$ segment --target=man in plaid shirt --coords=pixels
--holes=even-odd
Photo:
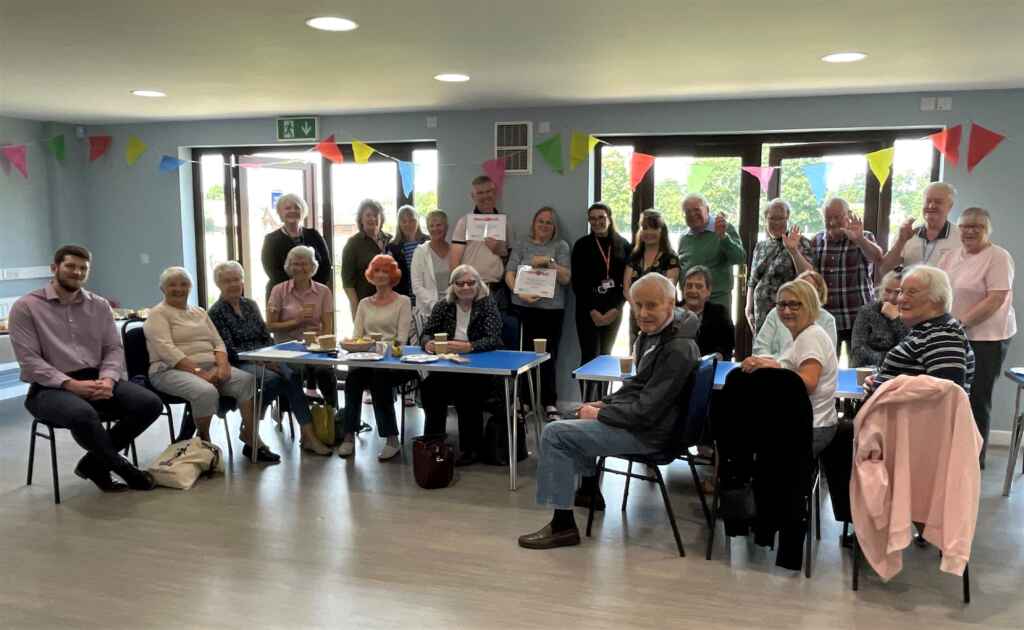
[[[800,254],[796,263],[799,273],[809,268],[818,271],[824,278],[828,288],[828,301],[824,306],[836,319],[837,339],[837,356],[845,340],[848,354],[852,353],[850,343],[855,317],[862,305],[875,302],[874,287],[874,265],[882,261],[883,253],[871,232],[865,231],[862,220],[852,215],[847,201],[835,196],[827,202],[823,210],[826,229],[818,233],[811,239],[812,249],[812,260],[808,261]]]

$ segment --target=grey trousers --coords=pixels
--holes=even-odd
[[[196,375],[177,369],[171,369],[152,374],[150,380],[154,387],[161,392],[183,398],[191,403],[193,417],[200,418],[213,416],[217,412],[220,395],[236,399],[239,403],[253,398],[254,377],[245,371],[232,367],[230,380],[215,386]],[[205,370],[213,366],[207,365],[200,365]]]

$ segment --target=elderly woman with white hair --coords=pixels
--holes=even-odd
[[[445,298],[435,304],[421,334],[420,343],[427,352],[436,352],[436,346],[433,340],[438,333],[447,334],[448,352],[461,353],[490,351],[501,346],[502,318],[497,306],[479,273],[471,265],[460,265],[452,271]],[[458,416],[460,456],[455,465],[461,466],[474,463],[478,455],[482,433],[484,402],[493,385],[491,376],[433,372],[425,381],[421,389],[425,419],[424,434],[445,433],[448,405],[454,404]]]
[[[287,254],[283,267],[290,279],[275,286],[271,292],[267,308],[267,325],[278,343],[303,339],[303,332],[315,332],[318,336],[332,334],[334,329],[334,299],[329,287],[313,279],[318,269],[314,248],[300,245],[292,248]],[[305,372],[315,378],[320,393],[328,404],[336,409],[338,405],[337,380],[333,367],[307,367]]]
[[[259,376],[260,366],[254,362],[239,360],[239,353],[255,350],[272,344],[273,340],[255,301],[243,296],[244,284],[244,269],[237,261],[226,261],[215,266],[213,272],[215,282],[220,291],[220,297],[211,307],[208,312],[222,339],[231,365],[255,376]],[[264,407],[280,397],[285,398],[301,429],[301,449],[321,455],[329,455],[332,451],[317,438],[313,430],[311,412],[303,390],[301,370],[292,370],[287,364],[267,364],[263,379],[263,395]],[[263,417],[265,409],[259,409],[259,418]]]
[[[798,253],[808,260],[813,256],[810,241],[802,235],[798,226],[790,226],[789,221],[791,211],[790,204],[781,197],[769,201],[764,213],[767,238],[755,244],[750,270],[745,315],[753,333],[757,335],[774,305],[778,287],[797,278],[798,271],[795,260]]]
[[[268,233],[265,237],[261,252],[262,265],[267,276],[266,296],[268,300],[273,287],[289,279],[284,269],[284,263],[289,251],[296,246],[303,245],[313,248],[317,264],[314,280],[322,284],[330,285],[332,270],[330,254],[324,237],[314,228],[303,227],[302,223],[308,213],[308,206],[305,200],[296,194],[288,193],[279,197],[276,203],[276,211],[283,224],[281,228]]]
[[[864,385],[869,394],[885,382],[900,375],[928,375],[953,381],[969,392],[975,371],[975,356],[963,327],[950,313],[953,302],[953,292],[947,274],[939,268],[920,264],[904,272],[897,304],[904,324],[909,328],[907,335],[887,353],[877,373],[867,378]]]
[[[991,400],[994,385],[1002,370],[1011,339],[1017,331],[1013,299],[1014,262],[1008,251],[990,241],[991,217],[987,210],[972,206],[961,213],[958,223],[961,246],[943,256],[937,265],[948,273],[954,296],[952,315],[959,320],[965,331],[976,358],[976,375],[970,393],[970,401],[974,417],[984,441],[980,462],[984,465],[990,426]]]
[[[188,297],[193,283],[188,271],[181,267],[170,267],[160,275],[160,287],[165,299],[151,309],[144,328],[150,360],[149,376],[152,384],[158,391],[189,401],[199,436],[204,440],[210,441],[209,428],[221,396],[232,397],[238,402],[243,421],[240,439],[246,444],[242,452],[248,460],[252,458],[252,437],[254,379],[252,375],[229,364],[226,347],[211,319],[202,308],[188,304]],[[277,463],[281,458],[260,443],[257,448],[257,462]]]

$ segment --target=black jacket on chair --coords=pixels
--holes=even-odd
[[[731,360],[735,346],[735,326],[730,317],[726,306],[709,301],[705,304],[697,337],[697,342],[701,355],[719,353],[723,360]]]
[[[780,536],[776,564],[787,569],[801,570],[803,558],[803,542],[809,522],[807,503],[811,488],[812,461],[811,452],[812,410],[804,383],[796,373],[785,369],[761,369],[749,374],[735,368],[728,376],[722,392],[712,409],[714,430],[720,462],[720,481],[723,498],[723,516],[727,536],[747,535],[752,526],[756,543],[763,546],[774,544],[776,532]],[[729,493],[742,493],[746,487],[752,489],[756,515],[750,519],[724,512],[725,498]]]

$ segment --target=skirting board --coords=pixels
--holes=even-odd
[[[1006,430],[990,430],[990,444],[994,446],[1001,446],[1008,447],[1010,443],[1010,431]]]

